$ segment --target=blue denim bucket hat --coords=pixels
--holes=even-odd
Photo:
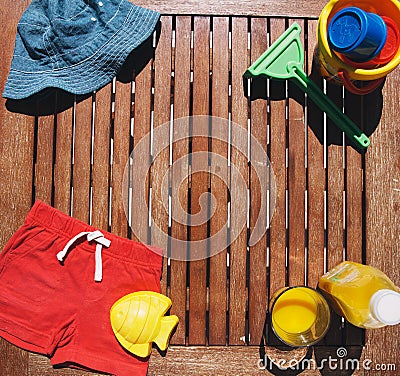
[[[160,13],[137,6],[125,0],[33,0],[19,20],[13,57],[9,74],[2,97],[13,99],[21,99],[32,95],[46,88],[58,88],[74,94],[87,94],[100,88],[112,80],[130,53],[147,39],[153,32],[160,17]]]

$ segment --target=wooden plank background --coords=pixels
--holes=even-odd
[[[224,15],[233,16],[237,15],[252,16],[278,16],[301,17],[318,17],[326,2],[315,0],[297,2],[295,7],[292,1],[285,0],[278,2],[271,0],[243,0],[239,2],[234,0],[222,0],[217,2],[212,0],[207,0],[200,2],[193,0],[183,0],[171,2],[166,0],[138,0],[135,4],[157,10],[162,13],[167,14],[173,14],[182,15],[186,14],[195,15]]]
[[[21,224],[33,201],[38,198],[75,217],[117,234],[161,246],[168,254],[197,252],[193,244],[177,242],[206,239],[216,233],[227,223],[226,246],[217,256],[189,262],[166,257],[163,266],[162,290],[174,301],[171,313],[179,315],[180,323],[171,341],[174,345],[163,359],[156,350],[151,359],[149,375],[193,374],[212,375],[248,375],[262,373],[257,367],[261,340],[265,333],[268,354],[273,355],[276,343],[270,331],[264,332],[269,297],[280,287],[299,284],[315,287],[321,273],[344,259],[370,263],[382,269],[399,285],[400,275],[396,267],[400,184],[397,141],[396,116],[398,111],[400,74],[398,70],[390,74],[379,98],[379,93],[360,98],[321,80],[313,62],[317,16],[323,4],[319,2],[302,2],[295,7],[287,2],[240,2],[240,11],[236,2],[171,3],[147,1],[142,4],[163,11],[162,28],[156,34],[157,45],[143,69],[112,82],[92,95],[74,98],[71,108],[60,111],[64,99],[57,97],[54,110],[45,116],[28,116],[8,111],[2,98],[0,130],[1,207],[3,215],[0,234],[1,248]],[[362,155],[351,147],[336,128],[305,96],[286,83],[279,84],[267,81],[244,85],[241,74],[294,20],[303,27],[302,39],[305,49],[305,68],[322,89],[358,124],[373,133],[369,150]],[[46,358],[20,350],[0,339],[0,375],[82,375],[86,373],[73,370],[53,370]],[[131,207],[127,219],[121,183],[130,153],[141,141],[147,142],[144,157],[153,162],[144,185],[147,202],[141,207]],[[397,363],[399,327],[368,332],[364,357],[379,363]],[[341,346],[362,350],[365,333],[335,317],[327,339],[313,349],[316,359]],[[8,13],[0,13],[3,26],[1,81],[3,88],[11,61],[16,22],[27,4],[7,1]],[[210,123],[208,137],[193,136],[200,123],[187,120],[186,127],[175,129],[178,119],[191,115],[213,115],[227,119],[226,142],[214,138],[216,130]],[[259,142],[270,160],[274,175],[275,192],[265,190],[271,182],[259,180],[252,165],[255,139]],[[267,203],[274,216],[264,223],[265,233],[257,243],[249,246],[249,238],[256,225],[261,203],[267,193],[276,200]],[[152,155],[158,141],[147,137],[163,126],[169,128],[171,144],[156,156]],[[188,154],[207,151],[227,161],[220,176],[213,174],[213,156],[196,159]],[[190,226],[189,216],[212,209],[212,195],[217,209],[214,215],[197,226]],[[245,198],[231,180],[233,165],[243,178],[248,194]],[[177,181],[170,167],[183,160],[183,181]],[[245,223],[237,238],[231,241],[231,231],[245,217]],[[160,237],[153,224],[158,225],[169,237]],[[179,222],[175,216],[182,209],[187,219]],[[244,142],[249,147],[245,153],[234,146]],[[208,194],[205,206],[200,207],[200,196]],[[250,15],[255,13],[269,17],[243,17],[232,14]],[[170,193],[162,192],[164,180]],[[209,253],[215,247],[210,240]]]
[[[2,249],[7,241],[23,222],[24,218],[32,203],[34,136],[35,119],[19,114],[9,113],[5,108],[5,100],[1,97],[0,124],[0,132],[2,139],[8,142],[0,142],[0,156],[1,190],[0,208],[4,214],[0,231],[1,247]],[[0,11],[1,21],[3,25],[1,42],[2,62],[0,69],[1,79],[1,87],[3,89],[12,57],[15,37],[16,26],[19,18],[28,4],[27,0],[16,3],[11,1],[4,1],[3,7],[11,12]],[[12,346],[0,338],[0,362],[1,372],[9,376],[28,375],[28,360],[29,354]]]

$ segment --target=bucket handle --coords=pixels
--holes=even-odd
[[[361,88],[356,86],[349,77],[347,71],[343,70],[339,70],[338,72],[338,76],[341,80],[346,89],[351,93],[358,95],[365,95],[370,93],[377,89],[382,83],[384,81],[384,77],[379,79],[373,80],[372,80],[365,86]]]

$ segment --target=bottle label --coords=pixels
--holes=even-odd
[[[342,284],[351,282],[357,279],[360,275],[359,271],[357,269],[351,270],[351,265],[350,265],[345,264],[338,267],[331,270],[331,271],[326,274],[326,278],[331,281],[337,283]]]

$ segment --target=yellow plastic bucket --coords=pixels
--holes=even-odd
[[[389,17],[400,27],[400,2],[397,0],[332,0],[323,8],[318,21],[317,33],[319,52],[319,58],[321,65],[321,72],[324,76],[341,82],[351,91],[361,94],[373,91],[381,83],[385,76],[397,67],[400,63],[400,45],[392,60],[386,64],[378,67],[369,69],[354,67],[345,63],[339,57],[330,47],[328,43],[327,32],[327,28],[331,18],[337,12],[345,7],[354,6],[362,9],[366,11]],[[373,81],[363,89],[357,89],[352,81]]]

